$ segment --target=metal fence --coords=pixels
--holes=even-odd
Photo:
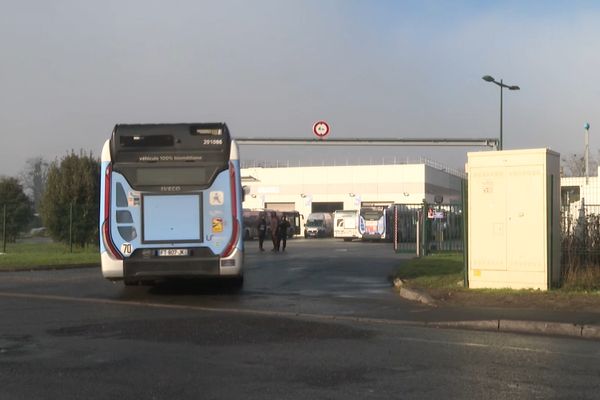
[[[464,252],[464,213],[462,204],[442,205],[430,205],[426,203],[420,204],[397,204],[392,207],[391,217],[392,239],[395,252],[410,253],[422,255],[437,252]]]
[[[52,239],[69,244],[71,252],[74,246],[85,246],[98,243],[98,204],[79,204],[74,203],[56,204],[50,218],[53,229]],[[0,253],[6,253],[7,243],[32,236],[45,236],[51,233],[45,228],[41,227],[42,221],[38,214],[34,214],[33,219],[27,222],[28,218],[23,217],[14,204],[0,204]]]
[[[578,203],[561,207],[561,236],[562,264],[564,269],[600,267],[600,205],[589,205]]]

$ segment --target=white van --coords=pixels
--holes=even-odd
[[[305,238],[314,237],[314,238],[323,237],[329,237],[333,236],[333,221],[331,213],[311,213],[308,217],[305,226],[305,230],[304,234]]]

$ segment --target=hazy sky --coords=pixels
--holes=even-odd
[[[51,161],[73,149],[92,150],[96,155],[116,123],[225,121],[237,137],[311,137],[312,123],[323,118],[332,125],[331,137],[498,137],[499,127],[499,88],[480,79],[486,73],[522,89],[517,92],[504,91],[504,145],[506,149],[548,147],[563,154],[583,151],[584,122],[590,122],[591,150],[595,154],[600,144],[600,109],[600,3],[592,1],[354,1],[348,0],[198,1],[64,1],[0,0],[0,175],[17,175],[29,157],[41,156]],[[397,148],[335,149],[242,147],[243,159],[335,160],[423,156],[461,168],[470,149]]]

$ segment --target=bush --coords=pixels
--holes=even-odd
[[[88,244],[98,242],[99,188],[100,161],[90,154],[86,155],[82,153],[78,155],[72,152],[66,156],[59,163],[55,161],[49,166],[46,189],[42,198],[40,213],[50,236],[55,240],[65,243],[69,243],[72,234],[72,243],[82,247]]]
[[[24,230],[33,216],[33,210],[31,202],[24,192],[22,187],[16,178],[2,178],[0,181],[0,231],[2,228],[4,208],[6,206],[6,238],[7,242],[14,242],[20,232]]]

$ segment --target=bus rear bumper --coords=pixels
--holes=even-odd
[[[223,258],[217,255],[207,255],[192,257],[164,257],[138,258],[132,257],[123,261],[122,278],[127,281],[141,281],[146,280],[150,281],[154,280],[158,281],[173,278],[180,278],[187,279],[209,277],[217,277],[224,276],[231,277],[242,276],[242,271],[243,253],[236,248],[233,253],[227,258]]]
[[[126,280],[124,281],[163,280],[170,278],[180,278],[225,277],[243,277],[243,252],[236,248],[231,255],[225,258],[216,255],[188,258],[131,258],[123,260],[112,259],[105,251],[101,255],[102,271],[104,278],[113,281]]]
[[[220,261],[220,275],[225,276],[243,276],[243,264],[244,260],[242,251],[236,247],[230,256],[221,258]]]
[[[123,261],[114,259],[110,257],[106,251],[101,253],[101,268],[103,277],[109,280],[122,280],[124,271],[123,268]]]

